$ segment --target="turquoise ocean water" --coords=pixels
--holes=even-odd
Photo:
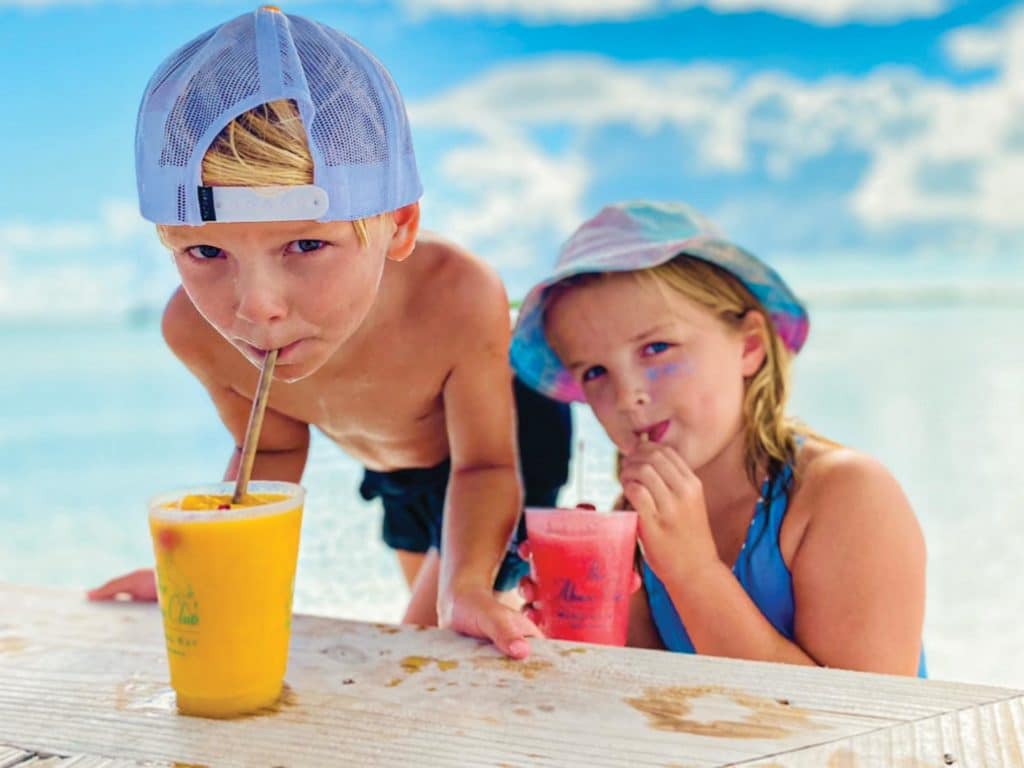
[[[1024,305],[1014,300],[985,305],[935,294],[925,302],[876,304],[856,302],[812,304],[813,325],[809,343],[797,362],[792,412],[826,435],[880,457],[902,482],[920,518],[929,545],[926,640],[933,678],[1024,686],[1022,599],[1016,589],[1020,542],[1024,536],[1024,350],[1019,341]],[[144,504],[153,493],[220,478],[231,445],[202,389],[164,348],[154,317],[143,316],[131,321],[81,321],[46,324],[10,321],[0,326],[0,344],[6,364],[0,383],[0,580],[82,588],[151,561]],[[357,498],[359,468],[317,434],[304,483],[310,490],[295,595],[298,610],[376,620],[397,620],[407,595],[396,564],[379,540],[380,509]],[[562,500],[573,503],[579,493],[607,504],[613,496],[610,447],[589,415],[582,409],[575,413],[583,450]]]

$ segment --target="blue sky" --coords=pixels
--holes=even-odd
[[[495,263],[516,296],[543,273],[564,236],[607,201],[631,197],[681,198],[701,208],[743,245],[806,276],[902,268],[924,279],[970,271],[1003,273],[1024,251],[1024,4],[984,0],[693,0],[357,0],[283,4],[284,11],[314,17],[357,37],[390,68],[408,103],[424,184],[424,221]],[[148,76],[168,53],[204,29],[255,7],[233,2],[0,0],[0,66],[10,74],[2,88],[7,112],[0,124],[4,184],[0,185],[0,316],[52,315],[56,303],[69,315],[123,311],[140,303],[158,305],[174,283],[174,273],[148,225],[135,214],[132,146],[136,106]]]

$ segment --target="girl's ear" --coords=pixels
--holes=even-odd
[[[741,357],[741,367],[744,378],[752,376],[761,368],[765,360],[768,328],[763,313],[752,310],[747,312],[743,318],[740,329],[743,341]]]
[[[395,225],[395,230],[391,235],[386,254],[387,258],[394,261],[402,261],[410,255],[415,246],[419,226],[420,216],[419,202],[416,202],[395,210],[392,214],[392,218]]]

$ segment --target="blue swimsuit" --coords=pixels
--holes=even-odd
[[[793,475],[791,466],[787,464],[782,471],[765,481],[745,540],[733,569],[733,573],[752,600],[777,631],[790,640],[794,641],[794,624],[795,606],[791,576],[779,549],[779,534],[788,506],[790,488]],[[642,574],[652,618],[663,643],[668,650],[695,654],[693,645],[664,585],[645,562]],[[925,655],[922,649],[918,671],[918,677],[926,677]]]

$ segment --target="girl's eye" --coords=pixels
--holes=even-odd
[[[602,366],[594,366],[585,370],[582,375],[582,381],[587,382],[591,381],[603,375],[607,370]]]
[[[643,354],[649,356],[657,355],[667,350],[670,346],[667,342],[657,341],[645,345],[643,348]]]
[[[291,242],[287,250],[293,253],[307,253],[316,251],[322,249],[326,245],[325,241],[312,239],[302,239]]]
[[[206,260],[215,259],[223,255],[222,249],[209,245],[199,245],[188,248],[187,253],[193,257],[200,260]]]

